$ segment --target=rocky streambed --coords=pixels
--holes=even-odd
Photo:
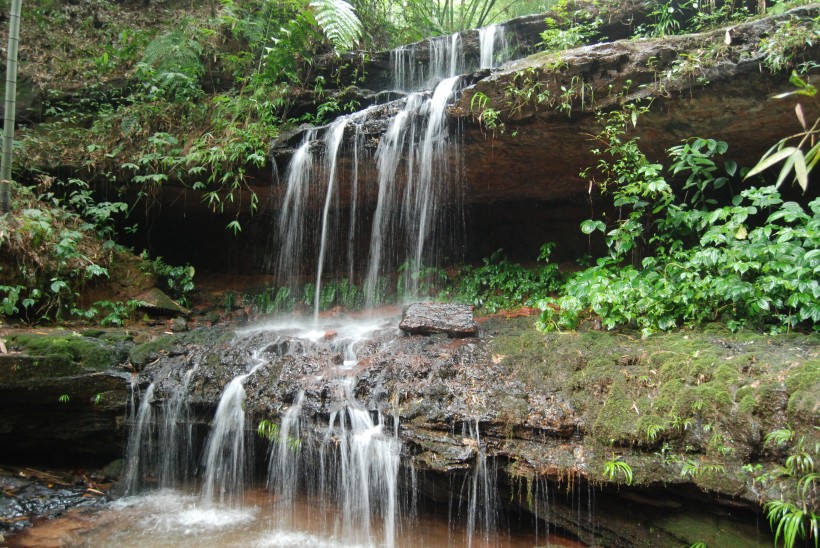
[[[475,337],[451,338],[448,334],[410,335],[398,330],[398,317],[381,322],[328,320],[320,330],[279,324],[205,328],[182,334],[162,336],[139,344],[121,332],[7,336],[10,353],[0,357],[0,437],[5,459],[56,463],[103,462],[123,455],[129,404],[153,382],[153,406],[180,396],[180,387],[187,383],[188,416],[201,444],[225,386],[256,363],[260,367],[245,381],[247,429],[251,432],[264,419],[278,424],[300,395],[304,443],[319,433],[342,402],[342,380],[362,406],[398,424],[402,470],[412,470],[420,504],[436,507],[463,496],[458,487],[480,462],[487,463],[498,510],[528,514],[587,543],[606,545],[746,545],[770,534],[760,514],[762,501],[783,497],[817,509],[814,493],[798,494],[796,481],[778,471],[790,454],[815,447],[820,409],[820,361],[817,335],[732,334],[718,327],[659,335],[643,340],[629,332],[540,333],[533,328],[534,317],[485,317]],[[766,434],[786,427],[794,433],[789,443],[765,443]],[[69,343],[97,351],[98,361],[64,350]],[[263,474],[267,440],[257,438],[257,469]]]

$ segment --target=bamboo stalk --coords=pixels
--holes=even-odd
[[[18,56],[20,17],[22,0],[12,0],[10,18],[6,80],[4,129],[2,158],[0,158],[0,213],[5,214],[10,210],[10,191],[11,167],[13,156],[13,144],[16,115],[17,60]]]

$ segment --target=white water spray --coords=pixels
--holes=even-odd
[[[246,462],[245,447],[246,441],[244,404],[246,393],[243,386],[246,379],[267,363],[254,357],[255,364],[249,372],[233,379],[224,390],[217,408],[209,437],[205,447],[204,457],[205,474],[202,487],[201,500],[205,505],[214,504],[218,495],[218,502],[237,504],[241,502],[245,482]]]

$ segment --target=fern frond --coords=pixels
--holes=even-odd
[[[362,35],[363,29],[354,7],[345,0],[313,0],[310,5],[314,12],[317,23],[330,41],[338,53],[353,49]]]
[[[177,29],[161,35],[154,39],[147,45],[141,62],[155,69],[158,74],[167,73],[180,73],[197,80],[204,72],[204,67],[201,60],[202,46],[194,39],[188,36],[184,29]]]

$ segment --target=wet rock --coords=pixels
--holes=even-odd
[[[183,332],[188,330],[188,324],[187,320],[183,317],[175,317],[171,322],[171,327],[172,331],[176,333]]]
[[[189,315],[191,311],[180,305],[158,288],[154,287],[136,297],[136,300],[141,301],[138,307],[151,313],[173,315]]]
[[[110,500],[104,492],[98,489],[90,489],[82,480],[78,483],[46,473],[40,473],[30,470],[20,470],[16,474],[0,469],[0,490],[4,494],[0,499],[0,533],[7,531],[15,532],[33,524],[37,520],[54,518],[61,515],[70,507],[89,507]],[[4,538],[0,534],[0,542]]]
[[[126,411],[128,376],[117,367],[125,362],[130,341],[103,333],[98,337],[87,337],[71,332],[57,331],[49,334],[25,333],[12,333],[7,338],[9,353],[0,355],[0,444],[6,459],[32,458],[37,462],[60,464],[81,459],[96,462],[113,459],[121,455],[123,448],[122,422]]]
[[[445,333],[451,337],[468,337],[475,336],[478,331],[478,326],[474,319],[471,306],[465,305],[434,303],[417,303],[409,306],[404,312],[399,328],[406,333],[428,335],[436,333]]]

